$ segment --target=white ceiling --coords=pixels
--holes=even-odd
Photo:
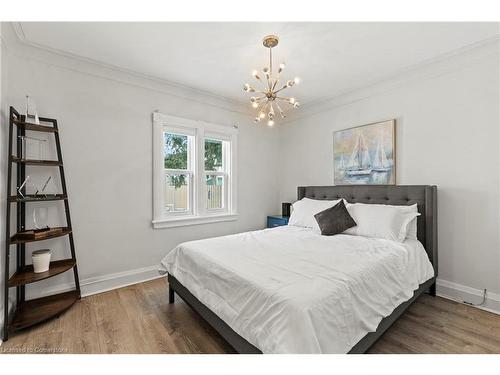
[[[273,51],[277,62],[287,62],[284,78],[300,76],[303,83],[288,90],[303,103],[329,98],[371,83],[397,73],[406,68],[437,56],[497,35],[499,31],[499,24],[495,23],[34,23],[22,22],[21,26],[26,41],[41,46],[156,77],[238,100],[247,100],[248,96],[242,90],[243,83],[253,80],[250,74],[253,68],[261,69],[268,60],[268,50],[261,45],[262,37],[268,34],[277,34],[280,38],[280,44]]]

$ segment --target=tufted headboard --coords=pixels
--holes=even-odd
[[[420,215],[417,219],[417,237],[424,246],[437,276],[438,272],[437,214],[437,187],[430,185],[402,185],[398,186],[374,185],[349,185],[345,186],[314,186],[298,187],[298,199],[307,198],[323,200],[332,200],[342,198],[346,199],[349,203],[358,203],[400,205],[410,205],[417,204]]]

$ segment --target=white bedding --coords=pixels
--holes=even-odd
[[[234,331],[265,353],[346,353],[369,332],[375,331],[382,318],[390,315],[397,306],[410,298],[419,285],[433,276],[433,269],[421,243],[415,239],[399,243],[387,240],[348,235],[322,236],[312,229],[289,226],[182,243],[167,255],[161,262],[160,272],[168,272],[177,278],[191,293],[229,325]]]

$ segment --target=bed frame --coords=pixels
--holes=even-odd
[[[435,271],[435,277],[420,285],[411,299],[401,304],[388,316],[381,321],[376,331],[366,334],[349,352],[350,354],[365,353],[387,330],[422,293],[427,292],[435,297],[436,290],[436,279],[438,272],[437,210],[437,187],[428,185],[377,186],[361,185],[351,185],[347,186],[318,186],[298,187],[298,200],[305,197],[313,199],[328,200],[343,198],[352,203],[384,204],[397,205],[410,205],[417,204],[420,215],[417,220],[417,237],[424,246]],[[238,353],[251,354],[263,354],[260,350],[238,334],[213,312],[202,303],[185,287],[174,277],[168,274],[169,290],[169,303],[174,303],[174,293],[178,294],[191,308],[201,315]]]

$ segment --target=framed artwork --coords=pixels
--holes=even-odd
[[[360,184],[379,185],[394,185],[396,181],[396,153],[395,130],[395,119],[384,121],[351,128],[334,132],[333,137],[333,153],[334,185],[340,185]]]

